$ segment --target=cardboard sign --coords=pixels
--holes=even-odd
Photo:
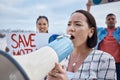
[[[13,55],[22,55],[30,53],[44,46],[45,46],[50,42],[51,38],[51,36],[54,34],[42,33],[31,33],[25,32],[27,33],[8,33],[7,36],[7,45],[10,50],[9,53]]]
[[[108,3],[120,1],[120,0],[91,0],[92,4],[92,5],[96,5]]]

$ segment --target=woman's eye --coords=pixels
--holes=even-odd
[[[47,25],[45,23],[42,25]]]
[[[38,24],[41,25],[41,23]]]
[[[68,24],[68,26],[71,26],[71,24]]]
[[[81,26],[81,24],[76,24],[76,26]]]

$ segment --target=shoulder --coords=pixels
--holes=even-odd
[[[52,34],[49,38],[49,43],[55,40],[59,35],[60,34]]]
[[[98,27],[97,30],[104,30],[106,28],[102,27]]]
[[[102,59],[100,60],[110,60],[108,59],[114,60],[113,56],[106,52],[99,50],[95,50],[95,55],[99,57],[100,58]]]
[[[120,28],[120,26],[117,27]]]
[[[117,37],[119,40],[120,32],[120,26],[119,26],[117,27],[116,28],[116,29],[114,33],[116,33],[114,35],[119,37]]]
[[[98,27],[97,29],[98,31],[102,31],[106,29],[107,28],[102,27]]]
[[[120,31],[120,26],[118,26],[117,29],[118,30]]]

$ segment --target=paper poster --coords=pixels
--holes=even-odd
[[[9,52],[10,54],[15,55],[22,55],[30,53],[42,47],[47,45],[50,41],[51,40],[52,42],[53,38],[50,37],[54,34],[42,33],[33,33],[25,32],[27,33],[23,32],[25,33],[20,33],[16,32],[18,33],[8,33],[7,36],[7,45],[10,51]]]

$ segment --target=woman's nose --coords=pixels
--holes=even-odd
[[[69,25],[69,31],[74,32],[75,30],[75,29],[72,24],[70,27]]]
[[[41,28],[44,28],[44,25],[41,25]]]

